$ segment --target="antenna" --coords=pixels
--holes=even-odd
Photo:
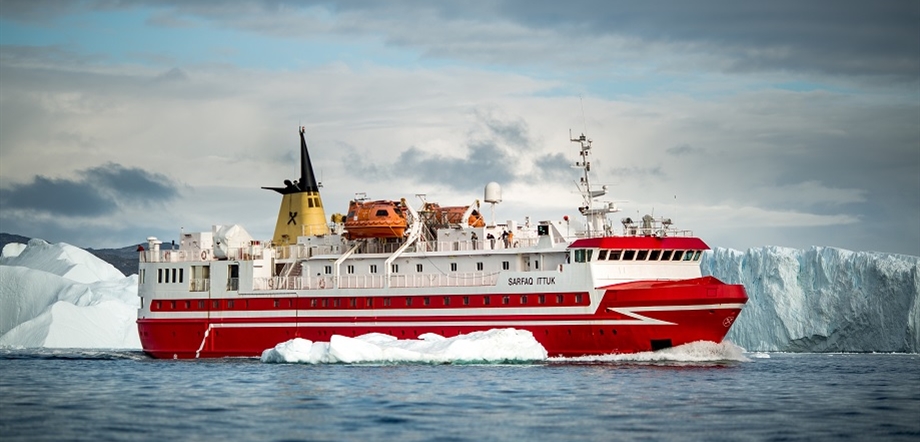
[[[583,133],[586,134],[588,133],[586,125],[586,118],[584,109],[583,96],[581,95],[579,96],[580,100],[581,107],[583,119]]]

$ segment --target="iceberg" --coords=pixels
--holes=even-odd
[[[769,246],[750,249],[744,252],[719,247],[706,253],[701,262],[703,275],[712,275],[728,283],[739,283],[745,286],[749,300],[726,338],[750,351],[819,352],[920,352],[920,257],[872,252],[856,252],[830,247],[815,247],[805,250]]]
[[[8,243],[0,254],[0,347],[16,347],[141,349],[136,324],[136,312],[139,305],[137,294],[137,275],[126,277],[110,264],[81,249],[65,243],[51,244],[39,239],[31,239],[28,244]]]

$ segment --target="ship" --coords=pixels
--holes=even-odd
[[[670,219],[645,215],[640,219],[622,218],[618,227],[609,218],[619,210],[614,202],[600,200],[607,194],[607,186],[592,186],[590,176],[591,140],[584,135],[569,138],[578,148],[579,189],[581,222],[570,219],[495,222],[495,207],[503,200],[499,183],[486,183],[481,201],[491,206],[491,220],[486,221],[479,198],[468,204],[442,206],[420,194],[416,205],[404,199],[370,200],[358,193],[346,212],[327,218],[302,127],[300,129],[300,179],[267,189],[282,196],[272,240],[254,239],[241,225],[214,225],[210,231],[188,232],[180,229],[178,243],[166,244],[152,236],[139,252],[138,331],[144,352],[155,358],[259,357],[264,350],[297,337],[325,343],[335,335],[354,337],[376,332],[402,339],[416,339],[428,333],[449,337],[480,331],[510,328],[529,331],[552,358],[654,351],[698,341],[722,342],[748,299],[743,287],[701,274],[700,259],[709,246],[690,231],[676,228]]]

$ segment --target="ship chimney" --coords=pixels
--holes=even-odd
[[[298,236],[315,236],[328,234],[329,232],[317,182],[313,170],[304,136],[305,128],[301,127],[299,131],[301,144],[300,167],[300,179],[295,183],[285,180],[285,187],[263,187],[263,189],[273,190],[283,195],[273,239],[274,245],[281,245],[296,244]]]

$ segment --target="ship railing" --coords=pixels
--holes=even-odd
[[[172,249],[165,250],[147,250],[139,252],[140,262],[165,262],[169,263],[188,262],[196,262],[211,261],[216,259],[212,250],[208,249],[198,250]],[[232,260],[245,261],[262,259],[264,254],[264,249],[260,246],[248,246],[228,249],[226,259]]]
[[[470,272],[467,273],[404,275],[396,274],[390,276],[390,286],[396,288],[468,287],[479,286],[494,286],[498,278],[498,273]],[[277,276],[269,278],[253,278],[253,287],[254,291],[275,290],[322,290],[335,287],[335,278],[330,275],[313,277],[293,276],[287,277]],[[384,287],[385,275],[343,275],[338,277],[338,288],[347,289],[378,289]]]
[[[494,286],[497,281],[497,273],[473,272],[469,273],[431,274],[404,275],[396,274],[390,276],[390,286],[396,288],[417,288],[440,287],[460,287],[483,286]]]

